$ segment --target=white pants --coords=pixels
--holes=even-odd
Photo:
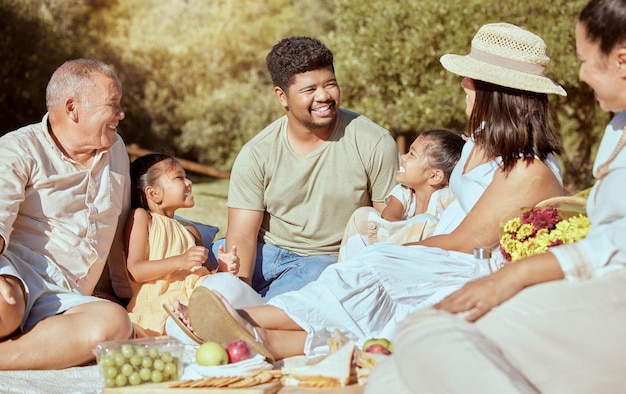
[[[382,218],[380,213],[374,207],[359,207],[351,216],[346,226],[340,247],[339,254],[339,261],[346,261],[350,260],[360,251],[367,246],[379,242],[389,242],[397,244],[402,244],[410,242],[417,242],[432,235],[438,221],[437,217],[427,213],[418,214],[408,219],[400,221],[390,222]]]
[[[538,393],[626,393],[626,269],[591,281],[571,283],[564,280],[546,283],[527,288],[474,323],[469,323],[456,315],[430,309],[412,314],[399,326],[393,343],[394,354],[374,369],[366,387],[365,393]]]

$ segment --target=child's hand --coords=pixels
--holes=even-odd
[[[230,253],[225,253],[224,246],[220,245],[218,248],[218,271],[223,272],[228,272],[234,275],[238,273],[240,265],[240,260],[237,254],[237,250],[236,246],[232,246]]]
[[[182,269],[192,270],[197,267],[201,267],[206,261],[208,257],[208,250],[203,246],[194,246],[181,255]]]

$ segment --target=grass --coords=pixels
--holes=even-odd
[[[218,239],[224,237],[226,233],[227,223],[227,209],[226,205],[229,183],[228,179],[217,179],[202,177],[195,177],[188,175],[193,182],[193,186],[192,190],[194,195],[195,205],[193,208],[178,209],[176,214],[188,219],[198,222],[219,227],[220,230],[215,238]]]

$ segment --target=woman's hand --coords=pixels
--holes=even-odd
[[[468,283],[436,305],[434,309],[439,309],[454,313],[468,312],[465,318],[468,321],[473,322],[477,320],[488,312],[494,307],[511,298],[525,287],[516,272],[513,266],[504,266],[500,271]]]
[[[447,297],[434,307],[453,313],[467,312],[465,319],[471,322],[475,321],[487,313],[494,307],[510,299],[526,287],[554,280],[564,279],[564,274],[555,256],[550,251],[519,260],[514,263],[507,264],[500,270],[490,275],[468,283],[460,289]]]
[[[237,254],[237,246],[232,246],[230,253],[225,253],[224,246],[220,245],[218,248],[218,272],[228,272],[235,275],[239,272],[240,264],[240,259]]]

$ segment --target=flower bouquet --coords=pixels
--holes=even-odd
[[[500,248],[503,256],[507,261],[514,262],[524,257],[546,252],[550,247],[579,240],[586,236],[590,228],[590,223],[582,208],[585,200],[578,198],[558,197],[560,198],[549,199],[531,209],[524,211],[521,215],[510,220],[503,225],[500,241]]]

